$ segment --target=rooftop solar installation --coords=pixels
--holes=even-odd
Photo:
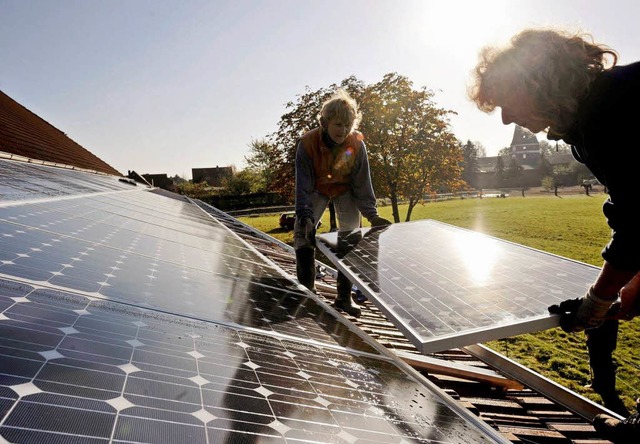
[[[560,325],[558,316],[549,314],[546,307],[570,298],[582,297],[600,271],[596,267],[475,232],[432,220],[423,220],[396,224],[380,229],[360,229],[350,233],[328,233],[317,236],[319,248],[373,303],[377,305],[422,353],[430,353],[546,329]]]
[[[1,182],[12,186],[0,189],[0,442],[41,443],[455,443],[509,442],[503,437],[296,282],[213,216],[202,209],[206,204],[166,196],[144,186],[133,187],[114,178],[66,169],[63,173],[47,167],[1,161]]]

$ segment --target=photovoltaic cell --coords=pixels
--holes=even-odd
[[[10,442],[156,442],[161,443],[288,442],[495,442],[448,407],[438,396],[390,362],[302,341],[289,340],[223,325],[201,322],[57,290],[39,288],[4,279],[0,281],[0,302],[4,308],[0,325],[0,403],[3,415],[0,434]]]
[[[363,293],[367,295],[424,354],[558,326],[558,316],[549,314],[547,307],[567,299],[581,297],[600,272],[598,268],[568,259],[432,220],[422,220],[392,225],[383,229],[360,229],[347,234],[328,233],[317,236],[319,247],[340,270],[347,274]]]
[[[49,168],[19,164],[14,170],[3,164],[4,179],[17,191],[4,195],[0,207],[0,434],[7,442],[42,443],[202,443],[417,442],[432,443],[507,442],[502,436],[460,407],[422,377],[397,360],[287,276],[221,223],[196,205],[78,171],[50,174]]]

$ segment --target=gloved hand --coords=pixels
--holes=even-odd
[[[310,217],[306,217],[301,220],[301,228],[304,236],[311,246],[315,246],[315,239],[316,229],[314,221]]]
[[[566,332],[578,332],[582,330],[599,326],[604,320],[608,312],[614,301],[601,299],[593,291],[593,287],[590,287],[585,296],[581,298],[566,300],[557,305],[548,306],[549,313],[561,315],[560,322],[561,328]]]
[[[384,227],[392,224],[391,222],[379,216],[374,216],[370,221],[371,227]]]
[[[619,291],[620,303],[616,303],[617,309],[614,315],[614,319],[629,320],[639,315],[640,313],[640,273],[638,273]]]

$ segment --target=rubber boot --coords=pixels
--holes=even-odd
[[[316,292],[315,281],[316,276],[315,257],[315,248],[304,247],[296,250],[296,272],[299,283],[315,293]]]
[[[615,386],[616,382],[616,368],[613,358],[613,353],[617,345],[617,341],[619,322],[616,320],[607,320],[600,326],[586,331],[587,340],[586,343],[588,349],[590,365],[593,377],[590,387],[601,396],[605,407],[615,412],[624,417],[630,416],[630,412],[626,408],[616,392]]]
[[[607,439],[616,444],[634,444],[638,442],[638,435],[640,432],[640,413],[636,412],[622,421],[607,414],[600,414],[596,415],[593,421],[593,425],[597,432]]]
[[[351,295],[352,285],[349,279],[342,272],[338,271],[337,282],[337,296],[333,304],[336,309],[343,311],[352,316],[357,317],[361,317],[361,309],[353,300]]]

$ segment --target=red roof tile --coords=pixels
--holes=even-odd
[[[38,160],[82,168],[119,176],[123,176],[117,170],[78,144],[52,125],[9,97],[4,92],[0,91],[0,151]]]

